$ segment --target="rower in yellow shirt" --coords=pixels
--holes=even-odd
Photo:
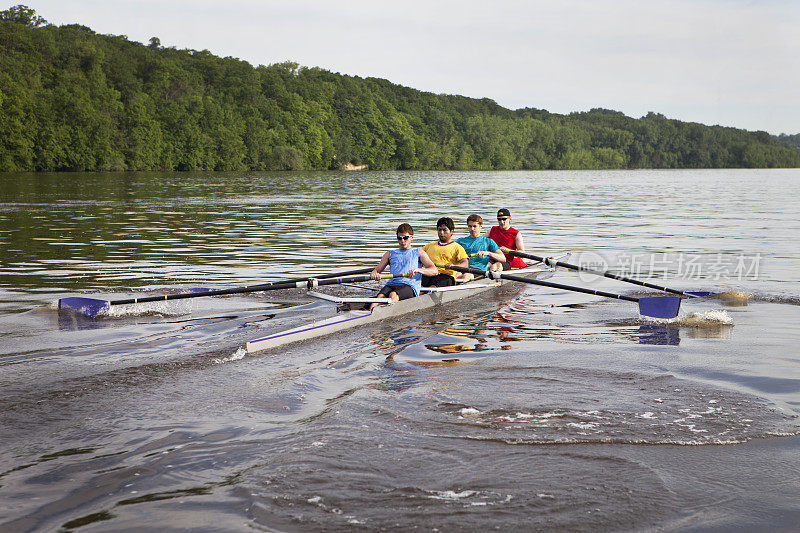
[[[454,224],[452,219],[448,217],[442,217],[437,222],[437,228],[438,240],[425,245],[423,249],[434,264],[451,264],[464,267],[468,267],[468,256],[463,247],[451,239],[454,231]],[[439,268],[439,274],[432,276],[422,275],[422,287],[445,287],[455,285],[458,274],[452,270]]]

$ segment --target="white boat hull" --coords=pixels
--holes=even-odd
[[[275,348],[284,345],[327,335],[420,310],[437,306],[494,290],[513,281],[501,280],[495,281],[482,279],[453,287],[425,289],[420,296],[400,301],[394,304],[379,306],[371,311],[357,310],[339,312],[336,316],[282,331],[248,342],[246,346],[247,354]],[[552,269],[542,266],[532,266],[524,269],[515,270],[514,274],[537,279],[551,276]]]

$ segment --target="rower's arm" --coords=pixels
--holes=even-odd
[[[390,252],[388,251],[384,253],[384,254],[378,264],[373,270],[370,275],[373,280],[380,280],[380,274],[385,268],[388,264]]]
[[[515,238],[515,242],[516,250],[522,252],[524,252],[525,248],[524,247],[523,238],[521,233],[518,233]]]
[[[434,276],[438,274],[439,270],[431,260],[428,255],[424,250],[419,250],[419,261],[423,264],[423,268],[412,269],[412,270],[424,275],[430,276]]]
[[[489,256],[491,258],[498,262],[505,262],[506,260],[505,255],[499,250],[495,252],[486,251],[485,254]]]
[[[451,263],[460,267],[467,268],[469,267],[469,256],[464,249],[460,244],[456,244],[457,248],[455,252],[456,252],[456,257],[462,257],[457,261],[459,262]]]

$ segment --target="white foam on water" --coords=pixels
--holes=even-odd
[[[694,327],[700,327],[724,325],[733,325],[733,320],[729,314],[724,310],[713,310],[709,311],[692,313],[680,318],[679,324]]]
[[[449,490],[436,491],[434,490],[425,490],[428,494],[428,498],[437,500],[441,500],[445,502],[459,504],[465,507],[486,507],[507,504],[515,498],[511,495],[504,495],[491,492],[484,492],[466,489],[461,491]]]
[[[727,291],[717,294],[716,296],[721,299],[731,301],[746,301],[752,298],[751,294],[740,291]]]
[[[189,312],[186,307],[170,302],[149,302],[138,304],[131,304],[113,305],[106,311],[97,315],[103,317],[118,318],[136,316],[149,316],[176,317],[185,315]]]
[[[473,408],[462,408],[460,411],[461,416],[478,416],[481,412],[477,409]]]
[[[547,413],[542,413],[538,415],[539,418],[544,419],[552,418],[557,417],[562,417],[566,416],[566,413],[553,412],[549,412]]]
[[[647,318],[648,321],[660,324],[664,324],[695,328],[706,328],[724,326],[733,326],[733,320],[729,314],[724,310],[710,310],[712,311],[694,312],[669,319]]]
[[[568,427],[572,427],[583,430],[591,430],[599,428],[599,423],[595,422],[571,422],[566,424]]]
[[[722,438],[704,439],[639,439],[607,437],[599,438],[587,438],[583,437],[563,438],[502,438],[479,436],[461,436],[457,437],[445,435],[437,435],[444,438],[462,438],[468,440],[501,442],[511,445],[532,446],[560,444],[591,444],[595,443],[637,445],[652,445],[656,444],[667,445],[694,446],[723,445],[735,445],[750,441],[752,437],[734,438],[726,439]],[[762,436],[771,437],[788,437],[800,435],[800,431],[796,432],[770,432]]]
[[[428,497],[435,499],[439,499],[451,501],[455,501],[459,500],[463,498],[467,498],[477,494],[477,491],[465,490],[460,492],[456,492],[451,490],[445,491],[436,491]]]
[[[216,364],[222,364],[227,362],[239,360],[244,358],[247,352],[245,347],[239,347],[233,354],[227,357],[223,358],[216,358],[212,361]]]

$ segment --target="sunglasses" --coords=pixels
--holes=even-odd
[[[399,240],[407,240],[411,238],[411,236],[410,235],[406,235],[402,236],[398,235],[397,238]]]
[[[509,217],[497,217],[498,222],[499,221],[503,221],[508,220]]]

